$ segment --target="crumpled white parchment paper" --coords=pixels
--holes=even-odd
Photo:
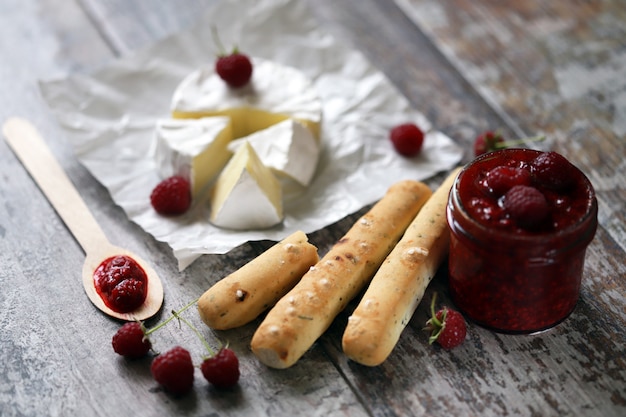
[[[78,159],[109,191],[113,199],[130,218],[158,240],[170,244],[181,271],[203,254],[224,253],[245,242],[266,239],[278,241],[297,230],[309,233],[327,226],[381,198],[391,184],[403,179],[423,180],[439,172],[451,169],[462,159],[462,149],[441,132],[433,131],[426,117],[412,109],[404,96],[358,52],[321,30],[303,2],[296,0],[239,0],[218,2],[191,30],[178,33],[138,53],[118,60],[90,75],[75,74],[62,79],[42,81],[40,87],[43,96],[65,131]],[[282,225],[268,230],[230,231],[217,228],[209,224],[206,204],[196,204],[192,210],[180,218],[164,218],[155,213],[149,202],[149,194],[160,179],[149,153],[156,119],[168,116],[171,96],[180,81],[198,67],[214,60],[217,52],[211,26],[217,28],[223,45],[237,45],[241,51],[298,68],[312,78],[324,105],[323,149],[313,183],[306,190],[287,190],[285,198],[286,217]],[[388,132],[394,125],[409,121],[415,122],[427,132],[422,153],[418,157],[409,159],[399,156],[388,141]]]

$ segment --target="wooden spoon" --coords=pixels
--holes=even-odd
[[[110,243],[73,185],[33,125],[28,121],[18,118],[10,118],[3,126],[3,132],[8,143],[82,247],[86,254],[82,275],[84,288],[89,298],[95,306],[110,316],[127,321],[144,320],[151,317],[159,311],[163,302],[163,287],[158,275],[147,263],[136,255],[122,248],[115,246]],[[148,288],[146,300],[138,309],[128,313],[119,313],[109,308],[97,292],[94,283],[94,271],[105,259],[117,255],[125,255],[131,257],[144,269],[148,277]]]

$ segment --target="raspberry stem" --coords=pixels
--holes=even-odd
[[[211,357],[215,356],[216,352],[212,349],[206,340],[196,327],[191,324],[188,320],[180,316],[178,312],[174,311],[172,311],[173,317],[177,318],[189,327],[196,335],[198,337],[209,353]]]
[[[515,140],[499,142],[496,142],[492,145],[497,149],[501,149],[514,146],[527,144],[525,142],[539,142],[544,140],[546,136],[540,135],[536,135],[538,136],[529,137]]]
[[[152,333],[161,328],[174,319],[174,318],[179,317],[179,314],[183,312],[195,304],[198,300],[199,299],[195,299],[177,311],[172,310],[172,315],[162,322],[158,324],[154,327],[145,330],[145,337],[149,336]],[[143,327],[143,322],[142,325]]]
[[[443,330],[446,317],[447,313],[447,309],[445,307],[442,311],[442,315],[441,320],[437,318],[437,315],[435,311],[435,307],[436,303],[437,293],[434,292],[430,307],[431,311],[431,318],[427,321],[427,325],[426,329],[432,332],[429,338],[429,344],[433,344],[438,338],[440,334]]]
[[[432,323],[436,326],[439,327],[441,326],[441,322],[436,316],[435,307],[436,303],[437,293],[434,293],[431,302],[431,307],[430,305],[431,313],[432,318],[428,321]]]
[[[213,39],[215,44],[218,49],[218,57],[221,56],[225,56],[228,54],[219,36],[219,34],[216,26],[215,25],[211,25],[211,30]],[[232,54],[236,54],[238,51],[238,49],[236,45],[233,49]]]

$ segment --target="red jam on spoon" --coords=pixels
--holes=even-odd
[[[133,311],[140,307],[146,299],[148,287],[148,279],[147,275],[143,269],[135,260],[128,256],[124,255],[117,255],[106,259],[97,267],[94,273],[94,282],[96,290],[106,305],[108,307],[118,313],[125,313]]]

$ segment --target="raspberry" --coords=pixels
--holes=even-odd
[[[205,359],[201,365],[201,370],[203,375],[208,382],[219,388],[228,388],[233,386],[238,382],[240,375],[238,358],[233,351],[227,348],[222,348],[216,355]]]
[[[412,157],[418,155],[421,151],[424,139],[424,135],[421,129],[412,123],[406,123],[394,127],[390,132],[390,139],[394,147],[399,154],[408,157]]]
[[[513,187],[505,194],[503,202],[504,208],[519,225],[525,228],[530,229],[537,226],[547,218],[549,213],[549,207],[545,196],[537,189],[533,187],[524,185],[518,185]]]
[[[170,350],[157,356],[151,364],[151,372],[155,380],[168,391],[177,395],[181,395],[191,390],[194,378],[194,368],[190,353],[185,349],[178,345]]]
[[[565,190],[571,186],[575,177],[573,172],[574,166],[563,156],[555,152],[546,152],[538,156],[530,163],[531,171],[535,180],[540,184],[548,188],[555,190]]]
[[[434,309],[436,296],[434,296],[431,305],[432,317],[426,323],[426,329],[432,331],[429,340],[430,344],[437,342],[444,349],[449,350],[462,344],[466,337],[467,329],[465,321],[463,317],[459,312],[445,307],[441,309],[435,314]]]
[[[222,55],[218,57],[215,65],[215,69],[218,75],[231,87],[235,88],[242,87],[250,81],[253,70],[252,64],[248,56],[241,54],[236,49],[229,55]]]
[[[145,356],[151,348],[151,343],[145,334],[145,329],[141,323],[137,322],[128,322],[121,327],[112,338],[112,344],[114,351],[118,354],[131,359],[135,359]]]
[[[504,146],[504,139],[500,133],[496,133],[492,131],[486,131],[480,135],[475,139],[474,146],[474,155],[477,156],[499,149]]]
[[[487,173],[484,180],[484,186],[486,186],[489,192],[497,196],[503,195],[511,188],[516,185],[530,185],[531,181],[531,176],[530,171],[520,168],[505,166],[499,166],[494,168]]]
[[[191,204],[191,198],[190,185],[188,180],[181,176],[172,176],[160,182],[154,189],[151,194],[150,198],[152,206],[159,214],[167,216],[173,216],[185,213],[189,208]]]

